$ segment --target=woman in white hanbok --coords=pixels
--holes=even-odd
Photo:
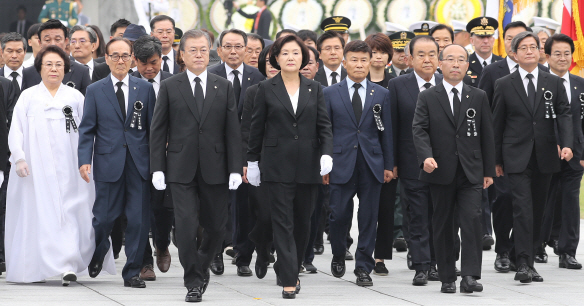
[[[70,66],[69,56],[57,46],[48,46],[39,52],[34,64],[42,79],[41,83],[22,92],[15,107],[8,139],[12,165],[8,183],[6,215],[6,261],[7,269],[6,280],[10,282],[37,282],[60,275],[64,286],[77,279],[77,275],[85,275],[95,248],[94,234],[92,224],[92,208],[95,198],[94,185],[85,183],[79,174],[77,153],[78,141],[77,125],[81,122],[85,97],[77,90],[61,83]],[[116,274],[112,251],[104,261],[104,270],[111,274]]]

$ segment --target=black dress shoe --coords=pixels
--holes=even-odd
[[[461,272],[455,265],[455,273],[457,276],[461,276]]]
[[[298,278],[297,281],[295,292],[296,294],[300,294],[299,293],[301,289],[300,281]]]
[[[311,263],[304,263],[304,266],[307,273],[317,273],[317,268]]]
[[[102,262],[97,262],[92,260],[88,268],[88,272],[90,277],[93,278],[97,277],[101,271],[102,269]]]
[[[431,268],[429,272],[428,273],[428,281],[439,281],[439,276],[438,272],[436,268],[436,266],[431,266]]]
[[[490,250],[492,245],[494,245],[494,240],[492,236],[488,234],[485,234],[483,237],[482,242],[482,246],[483,250]]]
[[[211,271],[212,272],[216,275],[222,275],[224,272],[224,268],[223,257],[222,253],[218,253],[220,254],[217,254],[211,263],[210,267]]]
[[[528,264],[522,263],[517,269],[516,276],[515,274],[514,280],[517,280],[522,282],[523,283],[530,283],[532,280],[532,276],[531,269],[526,265]]]
[[[350,249],[347,249],[345,255],[345,260],[354,260],[354,258],[350,251],[348,250]]]
[[[441,290],[442,293],[456,293],[456,287],[455,282],[450,282],[452,283],[442,283]]]
[[[255,268],[256,275],[259,279],[263,279],[266,276],[268,268],[268,263],[266,263],[258,262],[256,259]]]
[[[322,245],[314,245],[313,250],[314,250],[314,254],[317,255],[322,255],[324,252],[324,246]]]
[[[139,288],[146,288],[146,285],[144,281],[137,275],[128,280],[124,280],[124,287]]]
[[[282,294],[283,299],[295,299],[296,295],[296,292],[294,291],[284,291],[283,289]]]
[[[334,256],[333,257],[331,264],[331,272],[335,277],[339,278],[343,276],[344,276],[346,269],[345,262],[345,258]]]
[[[508,253],[504,252],[504,253],[497,254],[496,259],[494,265],[495,270],[499,272],[507,273],[510,269],[509,264],[510,262]]]
[[[514,261],[510,260],[509,263],[509,270],[515,272],[517,272],[517,267]]]
[[[532,276],[532,278],[531,278],[533,282],[541,282],[545,281],[543,279],[535,269],[536,268],[530,268]]]
[[[185,298],[185,302],[201,302],[202,300],[202,294],[199,288],[195,287],[187,289],[189,290]]]
[[[395,239],[393,243],[393,248],[395,248],[397,252],[403,252],[407,251],[407,243],[403,237],[399,237]]]
[[[576,269],[582,269],[582,265],[572,256],[568,254],[561,254],[559,258],[559,268]]]
[[[461,293],[465,293],[482,292],[483,288],[482,284],[478,283],[474,277],[470,276],[464,276],[460,283],[460,291]]]
[[[241,266],[237,267],[237,275],[240,276],[246,277],[251,276],[253,276],[253,273],[249,267],[250,266]]]
[[[381,276],[387,276],[388,274],[388,270],[385,265],[384,262],[377,262],[375,265],[373,272],[375,274]]]
[[[548,256],[545,250],[545,244],[543,244],[536,249],[536,253],[534,259],[535,262],[538,263],[547,263],[548,261]]]
[[[235,251],[232,246],[231,247],[227,247],[225,251],[225,254],[233,258],[236,254]]]
[[[420,270],[418,271],[416,271],[416,273],[412,283],[412,285],[416,286],[420,286],[425,285],[428,283],[428,271],[424,271]]]
[[[406,259],[408,269],[410,270],[414,270],[412,257],[410,253],[408,251],[407,257],[407,261]]]
[[[198,290],[200,290],[200,294],[204,294],[209,284],[210,280],[210,273],[209,269],[206,269],[204,274],[203,283],[202,287]]]
[[[372,280],[368,272],[361,268],[358,268],[354,270],[354,274],[357,276],[356,283],[359,286],[372,286],[373,284]]]

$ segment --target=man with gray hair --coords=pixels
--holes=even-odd
[[[89,69],[89,75],[91,79],[93,73],[94,67],[93,53],[97,47],[97,35],[92,28],[81,25],[76,25],[71,29],[69,37],[70,43],[71,55],[74,60],[79,63],[85,66]]]
[[[23,64],[27,46],[27,41],[20,33],[12,32],[3,36],[0,41],[0,45],[2,49],[2,57],[5,63],[4,67],[0,68],[0,75],[12,81],[12,84],[15,90],[16,100],[18,97],[23,87]]]
[[[543,278],[537,272],[534,267],[535,246],[541,244],[541,224],[552,173],[560,171],[560,160],[568,161],[572,158],[573,136],[572,118],[567,95],[562,79],[542,70],[538,65],[540,44],[538,36],[530,32],[524,31],[516,35],[511,42],[511,55],[517,60],[518,66],[516,71],[496,81],[493,100],[494,106],[494,122],[497,176],[507,175],[512,195],[513,219],[513,230],[516,254],[516,271],[515,279],[523,283],[542,282]],[[556,140],[555,126],[560,137]]]
[[[237,105],[231,82],[207,71],[211,42],[207,33],[199,30],[190,30],[184,33],[180,43],[180,50],[186,66],[186,71],[165,80],[160,86],[150,132],[150,144],[152,183],[157,190],[165,190],[168,182],[173,199],[176,233],[176,238],[180,261],[184,269],[184,285],[188,289],[185,302],[200,302],[209,282],[209,267],[213,258],[220,250],[227,222],[227,206],[229,202],[229,190],[236,190],[242,182],[243,173],[241,148],[242,144]],[[203,229],[202,241],[196,241],[199,224]]]

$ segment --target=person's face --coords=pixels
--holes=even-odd
[[[66,38],[62,29],[46,29],[41,32],[40,43],[40,48],[51,45],[55,45],[65,51],[68,44],[69,43],[68,38]]]
[[[310,60],[309,61],[307,65],[300,71],[303,76],[307,78],[313,80],[319,68],[319,62],[315,60],[315,56],[313,52],[309,51]]]
[[[267,79],[273,78],[275,76],[281,71],[277,69],[270,64],[269,60],[269,56],[267,56],[266,59],[266,75]]]
[[[438,51],[436,47],[435,43],[426,40],[422,40],[415,43],[413,53],[410,57],[411,63],[416,73],[421,76],[431,77],[431,75],[435,73],[438,65]]]
[[[148,58],[146,62],[143,62],[139,60],[134,57],[135,61],[137,65],[137,69],[141,75],[145,77],[147,79],[151,79],[155,78],[158,74],[161,68],[161,58],[158,54],[154,54],[154,55],[149,58]]]
[[[345,56],[345,60],[343,60],[343,65],[347,71],[347,76],[351,78],[355,82],[361,82],[367,77],[371,63],[371,58],[368,52],[348,52]]]
[[[386,67],[389,62],[389,54],[386,52],[377,49],[373,49],[372,54],[371,63],[371,67],[380,68],[382,69]]]
[[[442,71],[445,80],[450,82],[456,84],[463,80],[469,65],[466,51],[462,47],[458,46],[451,46],[453,47],[446,48],[443,52],[443,59],[440,63],[440,67]]]
[[[38,37],[38,35],[34,35],[28,40],[28,44],[31,46],[33,50],[33,54],[35,54],[41,49],[40,45],[40,41]]]
[[[335,37],[336,38],[330,38],[323,41],[321,47],[321,54],[320,56],[322,60],[324,65],[328,67],[337,67],[340,65],[343,58],[343,47],[340,39]]]
[[[442,29],[435,31],[432,35],[432,36],[439,46],[439,51],[441,51],[448,45],[452,44],[452,38],[449,31],[446,29]]]
[[[398,51],[394,50],[394,53],[392,57],[392,64],[398,66],[398,68],[401,67],[405,67],[407,64],[407,58],[404,51]]]
[[[89,34],[85,31],[77,31],[72,34],[70,43],[70,47],[72,51],[73,58],[87,58],[91,57],[94,50],[95,50],[96,44],[90,42]]]
[[[540,32],[537,34],[540,41],[540,60],[542,60],[546,58],[545,56],[545,52],[544,47],[545,43],[549,37],[545,32]]]
[[[518,63],[523,66],[524,65],[532,66],[537,64],[539,60],[539,46],[536,41],[533,37],[527,37],[520,42],[517,49],[516,55],[515,55]]]
[[[231,68],[235,69],[240,66],[244,59],[246,51],[246,47],[244,39],[241,35],[233,33],[227,33],[223,38],[222,42],[222,46],[219,47],[218,50],[222,55],[223,61],[228,64]]]
[[[471,42],[475,49],[476,50],[481,53],[486,54],[490,54],[492,51],[494,43],[494,37],[492,36],[479,36],[473,35],[471,38]]]
[[[6,66],[13,70],[16,70],[22,66],[26,52],[22,42],[15,41],[11,41],[6,43],[5,47],[2,53],[2,57]]]
[[[209,62],[209,43],[205,37],[203,36],[196,38],[189,38],[185,41],[184,46],[184,51],[180,52],[186,67],[192,72],[198,75],[203,72],[206,68]]]
[[[110,40],[115,37],[123,37],[123,35],[126,29],[126,27],[118,27],[115,32],[113,36],[110,36]]]
[[[562,74],[568,71],[571,65],[572,61],[572,56],[571,47],[568,43],[564,42],[554,42],[551,49],[551,55],[546,55],[547,60],[550,67],[555,72],[562,73]]]
[[[42,59],[42,65],[40,74],[43,82],[50,84],[60,84],[64,77],[64,62],[60,55],[50,52],[49,53],[45,53]]]
[[[170,50],[171,47],[174,40],[175,31],[171,21],[167,20],[163,20],[155,23],[151,33],[151,35],[157,38],[161,41],[163,50]]]
[[[317,46],[316,43],[311,39],[307,39],[305,40],[304,41],[305,45],[311,47],[315,48],[316,50]]]
[[[123,79],[131,67],[132,63],[132,54],[130,46],[126,42],[122,41],[116,41],[110,45],[108,51],[107,49],[108,56],[106,56],[106,62],[110,69],[112,74],[119,79]]]
[[[302,64],[302,54],[300,46],[294,40],[283,45],[281,50],[279,54],[276,59],[281,68],[281,71],[286,72],[298,72]]]
[[[512,28],[508,29],[506,33],[504,38],[505,50],[507,54],[512,54],[511,42],[516,35],[522,32],[526,31],[526,29],[522,27],[514,27],[516,28]]]
[[[262,46],[260,41],[255,39],[250,39],[252,40],[248,40],[248,43],[246,48],[246,52],[244,56],[244,63],[255,68],[259,67],[258,66],[258,61],[259,55],[262,50]]]
[[[255,4],[256,6],[261,8],[262,7],[265,5],[265,1],[261,0],[257,0]]]

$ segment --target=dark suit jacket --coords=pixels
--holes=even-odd
[[[206,91],[202,114],[199,114],[187,73],[184,72],[169,78],[162,82],[157,99],[151,130],[151,172],[161,171],[165,172],[167,182],[185,184],[194,180],[197,171],[201,171],[202,177],[207,184],[227,184],[230,173],[243,173],[241,157],[241,132],[233,90],[230,82],[211,73],[207,73]]]
[[[181,73],[180,68],[180,67],[176,61],[177,59],[177,52],[173,49],[172,51],[174,56],[174,60],[173,65],[174,63],[174,69],[172,74],[176,74],[174,75]],[[165,61],[161,61],[162,63]],[[161,56],[164,57],[164,55]],[[168,63],[169,65],[171,64],[169,63]]]
[[[464,84],[461,96],[460,115],[455,121],[449,99],[443,83],[439,83],[434,87],[424,91],[419,94],[413,122],[413,138],[417,154],[418,164],[422,169],[424,161],[428,158],[434,158],[439,167],[430,174],[420,169],[420,180],[428,183],[446,185],[452,183],[455,178],[459,161],[470,183],[482,185],[484,177],[495,177],[495,161],[494,138],[491,112],[487,97],[483,91]],[[477,136],[467,134],[468,128],[467,113],[470,108],[476,112],[474,118],[476,126]]]
[[[208,67],[214,66],[221,63],[221,59],[218,54],[217,51],[218,50],[213,49],[209,51],[209,60]]]
[[[367,85],[363,110],[359,123],[357,122],[353,108],[346,79],[324,89],[324,97],[326,102],[328,114],[332,125],[333,137],[333,153],[334,167],[330,174],[330,184],[346,184],[354,174],[357,157],[357,147],[360,149],[371,171],[379,183],[384,183],[384,170],[393,171],[393,147],[389,93],[387,89],[367,80]],[[375,104],[381,106],[381,118],[385,128],[383,132],[379,131],[372,111]]]
[[[271,39],[269,31],[272,20],[272,14],[267,6],[260,16],[257,31],[253,29],[255,29],[255,22],[257,15],[259,11],[253,14],[247,14],[240,9],[236,11],[247,19],[253,19],[252,33],[256,33],[265,39]]]
[[[469,57],[469,67],[463,80],[465,84],[475,87],[477,87],[479,83],[481,74],[483,69],[483,65],[479,60],[476,53],[472,53]],[[503,59],[502,57],[492,54],[491,64]]]
[[[398,173],[399,177],[409,179],[418,179],[420,170],[416,155],[416,150],[413,142],[412,125],[413,120],[419,93],[418,84],[414,73],[409,73],[390,80],[389,85],[394,146],[394,162],[398,169]],[[442,75],[435,73],[435,79],[436,85],[442,82]]]
[[[570,92],[566,94],[571,95],[570,106],[572,118],[574,141],[572,149],[574,155],[572,159],[568,162],[571,168],[575,170],[584,170],[584,169],[580,164],[580,160],[584,160],[584,141],[583,128],[582,111],[584,111],[584,78],[569,73],[570,85]]]
[[[328,84],[328,82],[325,70],[324,71],[324,66],[321,66],[315,75],[314,80],[318,82],[322,85],[326,87],[330,86],[330,84]],[[345,68],[341,66],[341,76],[339,80],[337,81],[339,82],[343,80],[347,77],[347,72]]]
[[[245,98],[241,118],[242,147],[243,158],[242,159],[244,167],[247,167],[247,152],[248,148],[249,134],[251,122],[252,113],[254,105],[255,98],[259,84],[255,84],[247,88],[245,95]]]
[[[21,87],[21,91],[27,88],[31,86],[26,86],[26,80],[24,76],[24,70],[23,68],[23,73]],[[4,77],[4,67],[0,68],[0,76],[3,77]],[[17,96],[15,92],[15,102],[13,103],[16,103],[17,98],[18,100],[18,94]],[[12,79],[10,78],[6,78],[10,81],[12,81]]]
[[[62,83],[69,86],[73,87],[78,90],[84,95],[86,94],[86,89],[91,83],[89,75],[89,69],[83,65],[73,61],[71,61],[71,65],[70,70],[64,77]],[[23,80],[26,79],[26,82],[23,82],[22,90],[29,88],[38,84],[42,81],[41,77],[34,66],[23,69]]]
[[[78,163],[80,167],[85,164],[91,164],[93,156],[93,173],[95,181],[108,182],[116,182],[122,175],[126,159],[126,153],[129,151],[136,166],[143,180],[150,180],[149,161],[149,134],[154,106],[156,101],[154,90],[151,84],[146,81],[130,76],[129,83],[128,103],[127,114],[123,118],[110,76],[88,86],[85,100],[84,113],[79,129]],[[140,101],[144,104],[141,112],[143,127],[140,131],[137,127],[131,128],[130,125],[133,113],[133,106],[135,101]]]
[[[15,105],[19,97],[16,95],[16,91],[12,85],[11,80],[4,77],[0,76],[0,83],[2,91],[0,96],[2,99],[4,108],[0,108],[0,111],[3,110],[4,121],[7,122],[7,127],[9,128],[11,123],[13,111]],[[2,152],[1,144],[3,143],[0,138],[0,156],[4,156]],[[0,123],[2,122],[2,118],[0,118]],[[0,126],[0,135],[2,132]],[[1,74],[3,76],[3,70]],[[0,113],[0,117],[3,115]],[[0,165],[2,162],[0,159]]]
[[[110,74],[111,72],[109,66],[104,62],[99,64],[95,63],[94,66],[91,82],[94,83],[104,78]]]
[[[560,160],[558,155],[556,135],[554,130],[556,123],[560,137],[559,142],[561,147],[573,148],[574,141],[572,119],[566,91],[561,78],[539,70],[536,88],[536,100],[534,110],[530,104],[518,69],[513,73],[496,81],[494,93],[494,119],[496,154],[496,165],[503,165],[504,173],[521,173],[526,169],[534,148],[539,168],[542,173],[551,173],[560,171]],[[546,102],[543,97],[545,91],[550,91],[553,96],[551,100],[557,116],[555,120],[551,118],[545,118],[546,110]]]
[[[262,176],[262,181],[286,183],[318,184],[323,182],[320,173],[320,161],[321,155],[328,155],[333,156],[333,143],[331,125],[327,112],[322,88],[320,84],[301,75],[297,110],[295,113],[287,91],[280,73],[273,78],[260,82],[254,103],[250,131],[247,161],[260,161]]]
[[[94,63],[99,63],[97,64],[104,63],[105,63],[105,56],[101,56],[103,57],[99,57],[94,59]]]

